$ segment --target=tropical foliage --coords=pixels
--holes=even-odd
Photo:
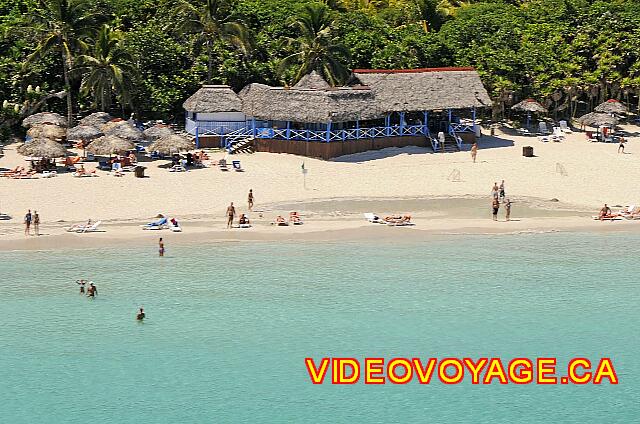
[[[70,118],[99,109],[134,112],[142,117],[181,120],[181,103],[203,83],[225,83],[238,90],[248,83],[291,84],[308,70],[317,70],[334,84],[342,83],[352,68],[404,68],[450,66],[476,66],[495,101],[494,113],[499,117],[510,105],[528,96],[543,102],[554,115],[567,117],[585,112],[607,98],[616,98],[636,109],[640,100],[640,2],[634,0],[200,0],[0,0],[0,120],[13,124],[36,106],[68,114]]]

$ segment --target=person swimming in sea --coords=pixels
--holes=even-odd
[[[92,283],[94,282],[90,282],[89,285],[89,287],[87,289],[87,297],[94,298],[97,294],[97,287]]]
[[[81,294],[85,294],[85,286],[87,281],[82,279],[80,280],[76,280],[76,283],[80,286],[80,290],[79,293]]]
[[[144,319],[146,315],[143,308],[141,307],[140,307],[138,312],[136,316],[136,319],[139,321],[145,320]]]

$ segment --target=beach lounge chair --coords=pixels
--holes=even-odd
[[[538,140],[541,142],[547,142],[551,141],[551,138],[548,136],[538,136]]]
[[[71,226],[67,229],[67,232],[85,233],[88,232],[96,232],[102,221],[98,221],[92,224],[90,224],[90,220],[87,224],[75,224]]]
[[[565,136],[560,127],[553,127],[553,132],[552,137],[553,141],[560,142],[558,141],[563,141],[565,138]]]
[[[565,120],[561,120],[560,122],[559,120],[559,125],[562,132],[567,133],[572,133],[572,131]]]
[[[111,167],[107,161],[99,161],[98,164],[98,169],[103,170],[111,170]]]
[[[227,164],[226,159],[220,159],[218,162],[218,166],[221,171],[227,171],[229,170]]]
[[[233,168],[236,172],[244,172],[244,170],[241,166],[241,164],[239,160],[235,160],[231,162],[233,163],[232,164]]]
[[[251,226],[249,218],[246,214],[243,214],[240,218],[238,228],[250,228]]]
[[[55,171],[43,171],[41,176],[43,177],[41,178],[49,178],[57,176],[57,172]]]
[[[590,142],[598,142],[598,138],[593,135],[595,134],[591,131],[586,131],[585,135],[586,135],[587,140]]]
[[[145,230],[158,230],[163,229],[168,227],[167,221],[168,222],[167,218],[163,217],[156,221],[143,225],[142,228]]]
[[[367,221],[371,223],[376,223],[383,224],[386,223],[382,220],[376,215],[372,213],[364,213],[364,216]]]
[[[168,227],[169,225],[169,229],[173,232],[182,232],[182,230],[178,222],[175,218],[172,218],[169,222]]]
[[[539,122],[539,133],[543,135],[547,135],[551,134],[551,132],[547,127],[546,122]]]
[[[177,164],[176,164],[169,169],[169,172],[187,172],[187,170],[183,165]]]

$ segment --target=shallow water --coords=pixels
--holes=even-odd
[[[0,423],[102,423],[299,422],[366,423],[453,422],[480,423],[524,422],[633,423],[640,414],[640,367],[638,249],[640,235],[546,234],[541,235],[450,237],[414,244],[298,243],[236,243],[168,248],[167,257],[159,259],[154,248],[76,251],[0,253],[0,314],[3,323],[0,335]],[[538,386],[534,385],[446,386],[438,382],[429,385],[339,386],[311,384],[303,363],[306,356],[407,357],[557,356],[561,363],[574,356],[612,357],[621,384]],[[100,293],[94,301],[78,295],[74,280],[83,276],[96,282]],[[138,306],[144,305],[149,318],[142,324],[133,319]]]

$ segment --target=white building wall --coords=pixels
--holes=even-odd
[[[245,122],[246,118],[245,114],[241,112],[220,112],[216,113],[196,113],[196,121],[205,121],[228,122]]]

